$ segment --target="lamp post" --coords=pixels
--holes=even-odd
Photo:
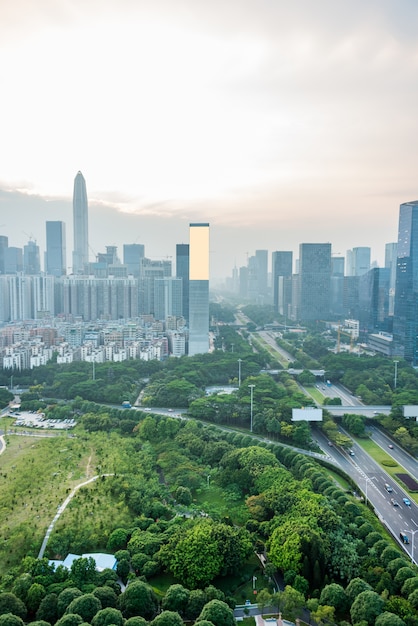
[[[239,388],[241,385],[241,367],[242,359],[239,358],[238,361],[238,378]]]
[[[247,386],[250,388],[251,395],[250,396],[250,432],[253,432],[253,390],[255,386],[254,384],[251,384]]]
[[[411,558],[412,564],[415,564],[414,555],[414,537],[416,532],[417,534],[418,530],[418,529],[414,530],[403,530],[402,532],[406,534],[407,533],[411,533],[412,537],[411,552]]]
[[[394,380],[394,389],[396,389],[397,383],[397,366],[399,362],[398,360],[394,360],[395,369]]]

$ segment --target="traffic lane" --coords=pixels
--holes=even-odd
[[[383,449],[400,465],[418,481],[418,465],[417,460],[404,450],[377,427],[369,427],[370,436],[373,441]],[[393,445],[393,448],[388,447]]]

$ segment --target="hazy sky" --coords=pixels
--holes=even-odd
[[[107,245],[118,245],[121,257],[123,243],[144,243],[147,257],[175,256],[175,244],[188,242],[188,222],[204,221],[211,224],[211,267],[213,276],[229,275],[235,262],[240,267],[258,249],[297,251],[300,242],[331,242],[336,254],[358,245],[372,245],[372,259],[384,260],[384,243],[396,240],[399,203],[418,199],[418,2],[412,0],[112,0],[1,0],[0,5],[0,234],[8,235],[10,246],[22,246],[31,235],[44,248],[46,219],[65,220],[68,229],[67,261],[71,266],[73,179],[80,169],[86,178],[90,209],[90,240],[92,258]]]

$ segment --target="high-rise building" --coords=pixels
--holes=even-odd
[[[393,317],[394,311],[396,279],[397,255],[397,242],[387,243],[385,246],[385,268],[389,269],[390,274],[389,283],[389,315]]]
[[[5,253],[4,264],[5,264],[4,271],[5,274],[15,274],[23,271],[23,252],[22,248],[13,247],[9,247],[5,249]]]
[[[24,272],[29,275],[34,275],[40,273],[40,254],[39,247],[35,241],[30,240],[23,248],[23,258]]]
[[[188,322],[189,316],[189,244],[176,244],[176,276],[182,279],[182,306],[183,316]]]
[[[343,301],[344,289],[344,277],[345,261],[344,257],[336,256],[331,256],[331,314],[335,317],[342,317],[344,313]]]
[[[191,357],[196,354],[207,353],[209,349],[209,223],[191,223],[189,229],[190,256],[189,279],[189,345],[188,353]]]
[[[66,274],[66,242],[65,223],[61,221],[46,221],[46,245],[45,270],[47,274],[55,276],[61,276]]]
[[[73,260],[73,274],[83,274],[88,263],[89,258],[88,249],[88,203],[85,179],[80,171],[76,175],[74,182],[73,203],[73,221],[74,237]]]
[[[305,321],[319,320],[328,318],[330,311],[330,289],[331,267],[331,243],[305,243],[300,245],[300,249],[299,258],[300,262],[299,271],[299,289],[297,315],[298,319]]]
[[[282,315],[287,316],[288,314],[288,307],[291,303],[291,281],[293,261],[293,253],[290,251],[274,251],[272,254],[272,280],[273,302],[275,311]]]
[[[352,250],[353,255],[352,258],[352,275],[357,276],[361,276],[370,270],[371,264],[371,251],[370,247],[357,247]]]
[[[268,250],[256,250],[255,255],[257,272],[258,284],[258,293],[260,304],[265,303],[265,299],[267,295],[268,279]]]
[[[128,272],[129,275],[133,275],[135,277],[139,277],[140,271],[141,261],[145,255],[145,248],[143,244],[123,244],[123,264],[127,266]]]
[[[6,251],[8,247],[8,237],[6,236],[1,236],[0,234],[0,274],[5,274],[5,259]]]
[[[165,277],[167,278],[156,278],[154,281],[154,315],[155,319],[165,321],[169,316],[178,317],[182,316],[182,278]]]
[[[414,366],[418,365],[418,200],[405,203],[400,205],[397,254],[397,263],[393,328],[393,344],[394,354],[402,357]]]

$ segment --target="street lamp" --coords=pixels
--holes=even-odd
[[[238,378],[239,388],[241,385],[241,367],[242,359],[239,358],[238,361],[238,367],[239,365],[238,372]]]
[[[397,383],[397,366],[399,362],[398,360],[394,360],[395,369],[394,380],[394,389],[396,389]]]
[[[411,552],[411,558],[412,564],[415,564],[414,557],[414,537],[416,532],[417,534],[418,530],[418,529],[414,530],[403,530],[402,532],[406,534],[407,533],[411,533],[412,537]]]
[[[255,386],[255,384],[251,384],[247,386],[250,388],[251,395],[250,396],[250,432],[253,432],[253,390]]]

